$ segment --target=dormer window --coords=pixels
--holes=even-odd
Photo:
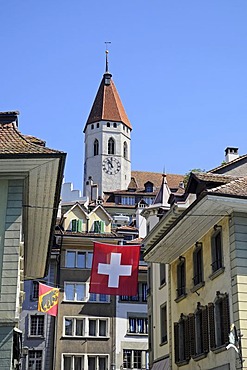
[[[148,182],[144,184],[145,188],[145,192],[152,192],[155,190],[153,189],[154,187],[152,182]]]

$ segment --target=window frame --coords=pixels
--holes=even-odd
[[[65,258],[65,263],[64,267],[68,269],[72,268],[73,269],[91,269],[92,267],[92,265],[93,251],[85,250],[70,249],[66,249]],[[68,254],[70,253],[74,253],[75,255],[74,261],[74,265],[68,266]],[[82,267],[79,264],[79,260],[78,256],[81,255],[85,255],[85,262]]]
[[[30,368],[34,370],[42,370],[43,368],[43,350],[31,349],[29,349],[28,352],[28,357],[27,362],[28,368]],[[33,367],[34,364],[29,362],[33,359],[35,362],[35,367]],[[32,354],[36,356],[33,358],[30,357],[31,353]],[[38,357],[37,356],[38,354],[42,356]],[[38,368],[37,366],[38,364]]]
[[[101,338],[106,339],[104,338],[109,338],[109,318],[96,317],[74,316],[69,316],[65,315],[67,316],[63,316],[63,337],[74,338],[95,338],[99,339]],[[83,322],[83,334],[81,335],[76,335],[77,325],[78,320]],[[90,321],[95,321],[96,323],[96,334],[94,335],[90,335]],[[66,334],[66,320],[71,321],[72,321],[72,334]],[[101,322],[105,322],[105,335],[100,335],[100,328]]]
[[[136,369],[140,370],[142,369],[146,369],[148,364],[147,361],[147,352],[149,351],[143,350],[127,349],[123,349],[122,354],[123,355],[122,360],[122,368],[125,369]],[[144,359],[143,353],[145,353],[145,363],[143,363]],[[139,366],[135,366],[136,362],[137,363],[137,361]],[[137,355],[139,358],[138,362],[137,360]]]
[[[194,287],[204,284],[204,280],[203,257],[203,243],[199,242],[197,242],[194,249],[193,254],[193,283]]]
[[[108,155],[114,155],[115,153],[115,141],[111,136],[108,141]]]
[[[126,141],[124,141],[123,146],[123,155],[124,159],[128,159],[128,146]]]
[[[216,273],[224,268],[223,253],[223,242],[222,227],[217,225],[215,225],[213,235],[212,233],[211,240],[211,257],[212,261],[211,265],[212,269],[212,274],[216,274]]]
[[[148,319],[146,315],[141,315],[137,313],[129,313],[128,315],[127,330],[127,334],[130,335],[148,335]],[[139,324],[139,320],[141,321],[141,325]],[[144,328],[140,330],[139,329],[139,328]]]
[[[41,314],[30,314],[29,317],[28,333],[28,337],[33,338],[44,338],[45,334],[45,315]],[[34,327],[33,322],[35,318],[35,332],[37,333],[33,333],[33,327]],[[39,327],[41,323],[42,330],[41,331],[43,332],[39,333],[39,329],[40,331]]]
[[[166,276],[167,268],[166,264],[165,263],[161,263],[159,264],[160,274],[160,287],[165,285],[167,282]]]
[[[93,146],[94,150],[94,156],[100,155],[99,154],[99,143],[98,139],[95,139],[94,142],[94,148]]]
[[[168,341],[168,325],[167,308],[167,303],[164,303],[164,304],[160,306],[160,344],[162,345],[167,343]]]
[[[179,300],[185,297],[186,295],[186,261],[185,257],[180,256],[179,259],[177,266],[177,287],[176,292],[177,290],[177,296],[176,300]]]

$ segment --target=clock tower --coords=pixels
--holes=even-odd
[[[86,188],[88,183],[92,182],[98,186],[98,195],[103,197],[104,192],[127,189],[131,179],[131,168],[130,145],[132,127],[125,111],[111,75],[108,69],[108,52],[106,49],[106,68],[84,129],[85,138],[84,173],[84,195],[86,195]]]

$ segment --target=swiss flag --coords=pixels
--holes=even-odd
[[[114,245],[95,242],[94,245],[94,250],[92,267],[89,292],[94,293],[113,295],[122,295],[133,296],[137,295],[138,289],[138,270],[140,254],[140,245]]]

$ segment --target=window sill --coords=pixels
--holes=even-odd
[[[183,366],[189,363],[189,360],[181,360],[183,361],[176,362],[176,364],[178,367]]]
[[[192,357],[194,361],[198,361],[206,357],[207,357],[207,353],[203,353],[193,356]]]
[[[167,285],[167,282],[165,282],[159,286],[159,290],[160,290]]]
[[[160,346],[161,347],[169,343],[167,342],[169,341],[167,341],[160,343],[159,347]]]
[[[226,350],[226,347],[228,343],[224,344],[215,348],[211,348],[211,350],[212,352],[217,354],[218,353],[222,352]]]
[[[174,300],[177,304],[179,302],[181,301],[185,298],[187,297],[187,293],[185,293],[181,295]]]
[[[205,282],[203,281],[199,283],[192,288],[191,291],[193,293],[200,289],[201,288],[205,285]]]
[[[92,340],[90,339],[103,340],[110,339],[110,337],[108,336],[78,336],[68,335],[64,335],[63,334],[62,339],[67,340],[65,339],[70,340],[79,340],[77,339],[81,340],[83,339],[87,340],[89,339]]]
[[[224,273],[225,269],[225,267],[222,267],[220,268],[214,272],[210,275],[209,276],[209,277],[212,281],[214,279],[223,273]]]
[[[132,333],[128,332],[127,331],[126,336],[134,337],[132,336],[143,337],[147,337],[148,335],[148,333]]]

